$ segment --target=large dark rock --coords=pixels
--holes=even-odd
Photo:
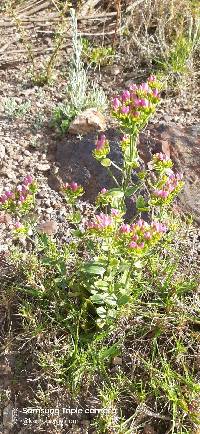
[[[151,158],[153,153],[161,151],[170,154],[176,169],[184,174],[185,187],[179,198],[179,202],[184,211],[188,212],[193,216],[196,221],[200,222],[200,126],[187,127],[177,126],[172,126],[164,124],[152,125],[141,134],[139,146],[140,155],[146,164]],[[69,135],[57,144],[56,159],[59,164],[59,175],[64,182],[74,180],[83,185],[86,191],[86,198],[93,201],[100,190],[104,187],[114,187],[114,183],[108,174],[105,168],[93,158],[92,153],[96,138],[96,134],[90,134],[80,139]],[[119,165],[121,161],[121,154],[118,145],[118,141],[121,134],[114,129],[109,129],[106,134],[110,142],[111,152],[111,156]]]
[[[153,153],[162,151],[169,153],[175,165],[175,169],[184,175],[184,181],[185,183],[183,191],[179,194],[179,202],[183,210],[192,215],[195,220],[200,224],[200,125],[185,127],[177,125],[173,126],[161,124],[158,127],[150,129],[150,148]]]
[[[114,187],[115,185],[109,174],[107,172],[106,168],[102,167],[100,163],[94,159],[92,152],[95,147],[95,142],[98,134],[91,133],[81,138],[75,138],[69,135],[65,138],[57,145],[56,158],[60,166],[59,175],[65,183],[66,182],[73,180],[83,185],[86,192],[85,197],[93,201],[100,190],[104,187]],[[111,154],[111,158],[119,163],[120,163],[121,157],[120,151],[117,145],[117,141],[121,135],[112,129],[105,132],[110,142]]]

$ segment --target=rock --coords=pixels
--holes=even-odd
[[[3,413],[3,424],[4,428],[11,428],[13,423],[12,422],[12,412],[14,408],[12,403],[11,402],[4,408]]]
[[[5,146],[2,144],[0,144],[0,162],[4,159],[5,155]]]
[[[93,201],[100,190],[105,186],[109,188],[116,186],[107,171],[101,164],[94,159],[92,152],[95,146],[97,135],[93,133],[89,133],[80,139],[76,138],[72,140],[70,136],[68,136],[57,143],[57,148],[56,159],[59,164],[59,174],[56,176],[63,181],[61,182],[69,182],[74,181],[82,185],[85,190],[84,198]],[[106,135],[110,142],[111,154],[111,158],[120,164],[121,158],[120,148],[116,145],[120,135],[113,129],[106,130]],[[52,182],[51,187],[53,187],[54,182]],[[114,170],[115,176],[117,171]]]
[[[72,134],[77,135],[84,135],[94,131],[101,130],[105,130],[106,128],[106,121],[104,116],[95,108],[89,108],[91,109],[87,109],[77,116],[72,122],[69,127],[68,133]]]
[[[178,203],[180,208],[184,211],[193,215],[194,220],[200,222],[200,126],[185,127],[168,125],[165,122],[157,125],[150,125],[148,129],[140,135],[139,148],[140,156],[147,165],[151,159],[153,154],[157,152],[164,152],[170,155],[175,165],[175,170],[183,173],[185,184],[183,191],[179,196]],[[105,169],[93,158],[92,153],[96,139],[96,134],[90,133],[79,139],[74,137],[73,142],[68,135],[57,144],[56,159],[59,165],[59,173],[54,176],[55,180],[51,178],[51,187],[55,183],[57,191],[62,181],[65,182],[75,181],[83,185],[86,192],[85,198],[93,201],[100,189],[104,187],[110,188],[115,186],[113,182]],[[111,158],[120,165],[122,160],[120,150],[118,146],[119,134],[115,130],[110,128],[105,133],[110,142],[111,154]],[[114,174],[118,176],[117,171]]]
[[[0,214],[0,223],[4,223],[5,225],[9,225],[12,221],[12,220],[11,216],[7,213],[3,211],[1,211]]]
[[[112,361],[112,364],[115,365],[120,365],[121,367],[122,363],[122,358],[117,356],[115,356]]]
[[[51,220],[47,221],[43,223],[41,223],[38,227],[38,231],[42,233],[46,233],[48,235],[52,235],[56,233],[57,233],[58,229],[58,225],[55,221]]]
[[[50,166],[51,168],[50,164],[46,163],[41,163],[37,165],[37,169],[42,172],[46,172],[46,171],[50,170]]]
[[[165,152],[168,156],[170,155],[175,166],[175,170],[183,173],[185,185],[179,196],[180,205],[183,211],[189,213],[193,216],[194,220],[200,223],[200,125],[189,127],[183,127],[178,125],[172,126],[163,124],[151,126],[145,133],[142,133],[140,137],[139,150],[141,150],[141,155],[145,162],[145,163],[149,161],[154,153],[159,152]]]
[[[156,432],[153,426],[154,425],[152,425],[148,423],[146,424],[145,425],[145,426],[143,430],[143,434],[156,434]]]
[[[57,175],[51,172],[48,177],[48,183],[50,187],[54,190],[58,192],[60,192],[61,188],[63,183],[61,178]]]

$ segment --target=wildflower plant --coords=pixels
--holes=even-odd
[[[150,76],[146,82],[139,85],[134,84],[120,95],[114,98],[112,105],[112,114],[118,122],[122,133],[122,138],[119,144],[122,156],[122,164],[118,164],[110,158],[110,146],[109,141],[104,134],[97,138],[93,152],[93,156],[109,173],[113,179],[114,187],[108,190],[103,186],[97,197],[93,214],[89,216],[82,215],[79,206],[79,201],[84,192],[83,187],[74,181],[63,185],[62,192],[69,208],[68,221],[70,233],[68,248],[68,262],[60,269],[65,270],[64,280],[66,288],[65,296],[78,303],[80,311],[78,326],[82,333],[108,327],[119,314],[120,310],[135,297],[135,289],[142,276],[142,270],[147,266],[149,257],[161,243],[165,243],[170,229],[170,223],[167,214],[170,203],[183,186],[182,175],[173,173],[172,162],[168,157],[161,153],[154,155],[146,170],[141,171],[137,143],[139,134],[155,111],[160,99],[159,93],[161,86],[155,76]],[[9,192],[1,197],[2,207],[20,215],[21,210],[25,212],[33,204],[36,185],[28,177],[14,193]],[[128,222],[126,216],[127,207],[127,198],[132,198],[136,205],[136,212]],[[143,212],[147,213],[144,219]]]
[[[23,236],[32,235],[31,222],[27,221],[26,217],[35,206],[35,197],[37,190],[37,185],[31,175],[27,175],[23,180],[21,184],[17,185],[13,190],[7,189],[6,188],[0,197],[0,210],[5,211],[12,216],[12,221],[10,224],[10,229],[14,230],[15,235]]]
[[[82,111],[87,108],[94,107],[101,111],[105,111],[107,107],[107,98],[102,88],[95,82],[90,80],[88,74],[88,70],[84,67],[83,56],[83,42],[78,33],[77,20],[75,11],[72,7],[70,11],[72,31],[72,54],[68,74],[68,84],[66,90],[66,97],[65,101],[54,108],[52,116],[52,125],[58,129],[63,134],[67,131],[72,120]]]
[[[13,214],[17,216],[22,216],[28,213],[30,209],[34,207],[35,201],[35,194],[37,190],[37,184],[29,174],[24,179],[21,184],[17,185],[17,187],[13,190],[6,189],[0,196],[0,206],[2,210],[6,210],[9,213]]]

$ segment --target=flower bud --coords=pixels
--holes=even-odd
[[[119,232],[125,233],[129,233],[131,229],[130,230],[130,225],[128,224],[123,224],[121,225],[119,230],[121,231]]]
[[[129,245],[130,248],[137,248],[138,246],[136,242],[132,241],[131,241]]]
[[[128,106],[122,106],[121,111],[121,113],[126,115],[127,114],[129,113],[130,109],[130,107]]]
[[[115,110],[119,110],[118,109],[121,105],[121,103],[119,99],[120,98],[115,97],[113,100],[113,104],[112,102],[113,106],[114,111]]]
[[[107,192],[108,190],[106,188],[102,188],[100,192],[102,194],[108,193]]]

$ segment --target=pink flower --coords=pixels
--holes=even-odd
[[[157,97],[159,94],[159,90],[156,88],[154,88],[152,92],[153,96]]]
[[[146,80],[149,82],[155,82],[156,80],[156,76],[152,75]]]
[[[129,233],[131,229],[129,224],[123,224],[121,225],[119,230],[121,231],[119,232],[125,233]]]
[[[121,111],[122,114],[128,114],[130,110],[130,107],[128,106],[122,106]]]
[[[107,192],[108,190],[106,188],[102,188],[100,192],[102,194],[108,193]]]
[[[27,186],[33,183],[33,179],[31,175],[28,175],[24,178],[23,183],[23,184]]]
[[[149,87],[148,83],[142,83],[139,87],[140,90],[147,92],[149,91]]]
[[[71,182],[69,186],[70,188],[73,192],[77,191],[77,190],[79,187],[77,183],[75,182]]]
[[[130,248],[137,248],[138,246],[136,242],[132,241],[131,241],[129,245]]]
[[[133,91],[137,90],[138,88],[139,87],[135,84],[131,84],[129,87],[130,90]]]
[[[134,97],[134,104],[136,108],[139,107],[140,107],[140,102],[141,100],[140,99],[136,97],[135,99]]]
[[[115,209],[112,208],[111,211],[111,215],[116,216],[120,215],[119,214],[119,210]]]
[[[139,237],[136,233],[132,238],[133,241],[138,241]]]
[[[138,246],[138,248],[142,248],[140,249],[144,248],[145,243],[143,242],[141,242]]]
[[[169,194],[168,191],[162,190],[161,191],[161,192],[160,196],[165,199],[166,198],[167,198]]]
[[[111,216],[108,215],[103,213],[98,214],[100,215],[96,215],[94,221],[89,221],[87,224],[87,228],[89,229],[93,229],[100,230],[106,228],[110,226],[112,226],[113,221]]]
[[[167,198],[167,197],[169,193],[167,191],[163,190],[155,190],[155,192],[154,192],[157,197]]]
[[[160,161],[168,161],[170,159],[166,154],[159,152],[161,153],[156,153],[155,155],[156,159],[158,159]]]
[[[17,220],[14,224],[14,228],[16,229],[20,229],[23,225],[18,221]]]
[[[28,186],[27,186],[23,184],[22,185],[22,192],[25,194],[29,193],[28,192]]]
[[[16,189],[17,189],[18,192],[22,192],[22,188],[23,190],[22,185],[18,185]]]
[[[149,105],[149,101],[146,99],[141,99],[140,102],[140,106],[144,108],[147,108]]]
[[[25,201],[25,197],[22,195],[20,195],[19,199],[19,203],[23,203]]]
[[[0,201],[3,205],[7,200],[8,199],[6,195],[7,194],[3,194],[0,198]]]
[[[118,110],[118,109],[121,105],[121,103],[119,99],[120,98],[115,97],[113,100],[112,105],[113,103],[113,108],[115,111]]]
[[[124,102],[130,99],[130,92],[128,90],[124,90],[126,91],[123,91],[122,96],[122,101]]]
[[[150,240],[152,237],[150,232],[146,232],[144,235],[144,238],[148,240]]]
[[[137,226],[142,227],[144,224],[144,220],[140,219],[136,222]]]
[[[102,135],[97,139],[96,146],[96,150],[100,150],[104,148],[106,141],[106,136],[104,134],[100,134]]]
[[[5,191],[5,194],[8,199],[13,197],[13,192],[11,191]]]
[[[108,215],[103,213],[98,214],[100,215],[96,215],[96,219],[97,223],[98,224],[100,228],[104,228],[112,225],[113,222],[111,216]]]

